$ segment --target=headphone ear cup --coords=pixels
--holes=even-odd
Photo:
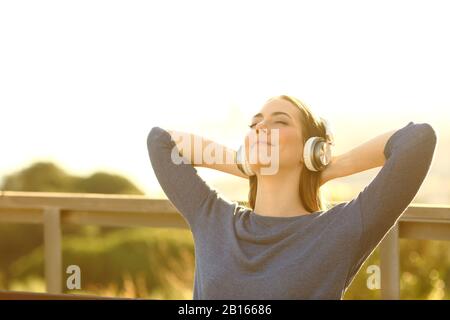
[[[320,162],[324,169],[330,162],[331,160],[331,148],[330,144],[324,141],[325,142],[322,142],[320,154]]]
[[[331,151],[330,147],[323,138],[319,137],[313,137],[308,139],[306,143],[305,143],[303,155],[305,166],[311,171],[320,171],[324,169],[328,164],[331,158]]]
[[[320,171],[325,168],[325,167],[327,163],[327,154],[328,150],[326,141],[322,139],[321,140],[317,142],[315,147],[313,159],[314,158],[315,169],[316,167],[317,171]]]
[[[310,137],[306,142],[304,146],[303,155],[303,159],[306,167],[311,171],[318,171],[316,168],[316,163],[314,156],[316,152],[315,151],[317,145],[318,137]]]

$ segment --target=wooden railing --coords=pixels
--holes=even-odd
[[[107,226],[138,227],[189,228],[183,218],[168,200],[162,200],[150,199],[144,196],[63,193],[21,192],[3,191],[0,197],[0,222],[44,224],[44,248],[46,291],[50,294],[60,294],[62,290],[62,239],[61,224],[96,225]],[[400,299],[399,238],[438,240],[450,240],[450,206],[412,204],[406,211],[380,244],[381,276],[381,293],[383,299]]]

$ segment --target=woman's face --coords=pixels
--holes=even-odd
[[[245,138],[247,159],[249,159],[252,152],[256,159],[255,163],[250,162],[251,167],[254,172],[259,172],[258,168],[269,166],[266,161],[260,161],[264,157],[273,159],[272,152],[278,152],[278,158],[279,168],[295,168],[302,162],[303,150],[303,143],[300,120],[300,109],[287,100],[276,98],[268,101],[252,119],[250,123],[251,129],[247,134]],[[271,129],[278,129],[278,136],[273,132],[277,131]]]

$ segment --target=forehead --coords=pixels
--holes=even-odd
[[[283,99],[277,98],[268,101],[262,106],[258,113],[262,113],[264,117],[269,117],[272,113],[277,112],[282,112],[286,113],[291,116],[291,118],[295,121],[297,121],[300,114],[300,110],[298,110],[298,107],[294,105],[289,101]]]

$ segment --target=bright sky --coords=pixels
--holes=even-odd
[[[236,147],[245,133],[249,119],[270,96],[284,93],[294,95],[307,103],[319,114],[329,119],[341,135],[335,139],[343,145],[351,138],[361,142],[373,136],[368,127],[378,132],[405,125],[409,121],[428,121],[444,131],[450,117],[450,62],[448,2],[438,1],[190,1],[16,1],[0,2],[0,106],[2,113],[0,175],[20,169],[38,160],[53,160],[73,174],[89,174],[99,169],[126,175],[151,196],[160,190],[149,163],[146,145],[147,134],[153,126],[190,131]],[[224,178],[223,174],[200,168],[205,177]],[[236,182],[246,186],[242,178],[231,178]]]

